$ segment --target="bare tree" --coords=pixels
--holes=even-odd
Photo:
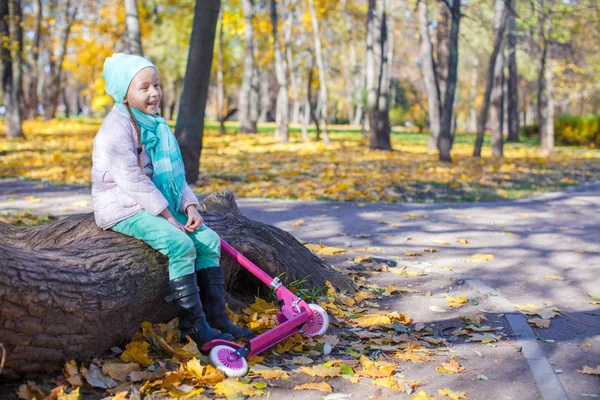
[[[500,24],[495,33],[493,50],[489,62],[487,79],[483,105],[478,118],[477,135],[473,155],[475,157],[480,157],[488,114],[492,89],[493,88],[495,67],[497,58],[502,49],[505,37],[504,33],[510,11],[509,7],[504,7]]]
[[[143,55],[141,39],[141,35],[140,22],[139,18],[137,0],[124,0],[125,11],[126,15],[126,46],[128,53],[140,56]]]
[[[50,74],[46,88],[46,103],[44,119],[49,120],[55,118],[59,98],[62,74],[62,66],[66,53],[68,41],[72,25],[73,25],[77,11],[78,5],[76,4],[72,6],[71,0],[64,0],[60,5],[60,22],[58,32],[58,46],[50,64]]]
[[[389,91],[390,81],[388,64],[388,51],[387,6],[387,0],[369,0],[368,5],[366,40],[367,51],[366,55],[367,69],[367,96],[370,132],[370,148],[388,150],[392,149],[390,138],[391,128],[389,118]]]
[[[517,67],[516,54],[516,21],[515,16],[511,13],[508,22],[508,73],[507,96],[508,132],[507,141],[514,142],[519,142],[519,136],[520,124],[519,117],[519,89],[518,84],[519,80]],[[514,8],[515,0],[510,0],[509,7]]]
[[[489,123],[491,128],[491,147],[493,156],[503,157],[503,150],[504,96],[504,70],[505,60],[503,46],[502,46],[496,58],[493,68],[493,82],[491,94]],[[494,29],[496,35],[505,35],[505,27],[501,27],[504,9],[506,8],[505,4],[505,0],[495,0],[495,6]],[[497,31],[502,28],[501,32]]]
[[[189,53],[175,132],[179,142],[184,163],[187,180],[194,183],[198,178],[204,125],[205,107],[207,101],[215,38],[216,28],[220,7],[220,0],[196,1],[195,6]]]
[[[2,62],[3,71],[2,78],[2,87],[4,95],[4,102],[6,106],[6,122],[7,137],[12,138],[20,138],[24,137],[22,129],[22,118],[23,114],[22,105],[22,50],[23,46],[22,13],[20,0],[0,1],[0,35],[9,39],[9,46],[0,46],[0,55]]]
[[[238,115],[239,113],[240,128],[241,132],[248,133],[257,133],[258,109],[258,86],[259,82],[258,71],[255,64],[254,55],[255,44],[253,24],[254,16],[254,0],[242,0],[242,7],[245,20],[245,45],[244,68],[243,78],[239,98]]]
[[[319,28],[319,24],[314,4],[314,0],[307,0],[312,23],[315,52],[315,59],[319,73],[319,83],[320,87],[319,94],[319,101],[321,105],[321,109],[319,114],[321,123],[323,127],[323,141],[326,145],[330,143],[327,126],[328,116],[328,108],[327,106],[328,100],[327,81],[323,59]]]
[[[289,108],[288,85],[287,77],[288,73],[287,63],[281,50],[278,29],[278,17],[276,0],[271,0],[270,4],[271,10],[271,19],[274,42],[274,65],[277,82],[279,86],[277,97],[276,110],[276,125],[275,136],[283,143],[289,142]]]

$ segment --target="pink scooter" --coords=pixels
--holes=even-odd
[[[221,238],[221,248],[251,273],[275,291],[281,310],[277,315],[278,326],[250,339],[244,346],[234,342],[218,339],[207,343],[202,346],[202,350],[209,351],[210,360],[214,367],[220,370],[230,377],[240,377],[245,375],[248,370],[247,359],[268,349],[299,331],[310,336],[321,335],[327,330],[329,323],[329,317],[323,308],[315,304],[308,304],[303,300],[284,287],[278,278],[272,278]]]

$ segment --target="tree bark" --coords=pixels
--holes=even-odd
[[[452,17],[452,12],[446,3],[442,1],[439,2],[438,25],[436,30],[437,36],[437,46],[436,50],[437,56],[436,69],[440,95],[440,101],[443,102],[445,95],[448,77],[449,61],[450,53],[449,55]]]
[[[439,161],[452,162],[450,152],[453,142],[454,131],[453,126],[454,104],[458,70],[458,45],[460,22],[461,4],[461,0],[453,0],[451,12],[451,21],[450,37],[448,43],[448,59],[446,88],[441,113],[441,122],[438,142],[439,156]]]
[[[516,57],[516,21],[515,16],[511,14],[508,21],[508,72],[507,95],[508,132],[507,141],[512,142],[519,142],[519,137],[520,124],[519,117],[519,81]],[[510,0],[510,8],[514,8],[514,0]]]
[[[441,101],[439,84],[437,78],[436,66],[433,57],[433,48],[430,37],[428,28],[427,11],[427,6],[424,0],[420,0],[418,5],[419,23],[421,42],[421,63],[423,71],[425,87],[427,93],[430,135],[428,143],[428,148],[430,151],[437,150],[440,129],[441,117]]]
[[[276,0],[270,0],[271,14],[271,19],[274,42],[274,66],[277,82],[279,87],[277,96],[276,109],[276,125],[275,136],[281,143],[285,143],[289,142],[289,109],[288,82],[287,78],[288,72],[287,63],[281,50],[278,29],[278,21],[277,4]],[[285,7],[280,7],[284,9],[284,14],[291,12]]]
[[[475,157],[480,157],[488,114],[492,89],[494,81],[494,72],[497,58],[502,49],[505,37],[504,33],[508,17],[510,11],[508,7],[504,7],[500,24],[495,34],[493,51],[490,57],[488,68],[488,73],[483,105],[479,115],[478,121],[477,134],[473,155]]]
[[[505,61],[503,45],[495,61],[493,75],[493,83],[490,102],[490,112],[491,142],[492,155],[498,157],[503,157],[503,151],[504,105],[504,69]],[[496,0],[495,5],[495,11],[494,26],[495,34],[505,35],[505,32],[497,32],[501,26],[503,12],[505,7],[504,0]]]
[[[174,305],[164,303],[163,297],[168,294],[168,259],[136,239],[96,227],[92,213],[68,218],[51,224],[28,228],[20,228],[0,222],[0,267],[3,272],[0,276],[0,340],[7,349],[6,363],[2,375],[11,379],[29,372],[58,372],[66,361],[73,359],[80,361],[92,359],[131,337],[143,321],[166,321],[176,315]],[[206,223],[230,244],[272,277],[283,275],[283,284],[306,278],[306,287],[323,287],[327,279],[337,288],[353,292],[352,280],[329,267],[285,231],[241,216],[231,192],[219,192],[205,198],[200,208]],[[229,293],[235,293],[235,297],[228,296],[228,302],[234,309],[252,302],[258,288],[266,296],[270,289],[225,254],[221,260]]]
[[[198,178],[203,135],[205,107],[207,101],[214,47],[216,28],[220,7],[220,0],[205,0],[196,2],[195,6],[189,53],[183,85],[176,125],[175,134],[179,142],[184,163],[187,180],[194,183]]]
[[[240,129],[242,133],[257,133],[258,110],[257,107],[259,78],[254,59],[254,31],[253,27],[254,11],[254,4],[253,0],[242,0],[242,7],[245,20],[245,45],[244,68],[243,78],[239,98],[239,113]]]
[[[129,53],[134,55],[143,56],[141,37],[140,21],[139,18],[137,0],[124,0],[125,11],[126,15],[126,47]]]
[[[51,65],[48,85],[45,90],[47,94],[44,115],[44,120],[50,120],[55,117],[58,104],[58,99],[60,92],[63,60],[66,54],[67,46],[71,28],[74,22],[78,7],[77,3],[71,8],[71,0],[64,0],[61,19],[62,22],[59,31],[58,48],[54,61]]]
[[[0,46],[0,54],[2,61],[3,72],[2,75],[2,86],[6,111],[5,121],[7,138],[23,138],[22,121],[23,116],[22,101],[22,61],[23,39],[22,22],[23,18],[21,9],[20,0],[10,0],[4,1],[0,4],[0,35],[9,39],[9,49],[5,45]]]
[[[221,8],[219,15],[218,42],[217,54],[218,58],[217,63],[217,117],[219,122],[220,128],[220,135],[224,135],[226,133],[224,123],[224,89],[223,58],[223,11]]]
[[[30,78],[28,83],[25,106],[25,110],[24,114],[26,119],[35,119],[39,102],[38,93],[39,72],[38,68],[41,37],[42,11],[42,0],[33,0],[33,15],[35,19],[34,25],[31,54],[30,72]]]
[[[319,70],[319,101],[321,104],[321,109],[319,115],[321,123],[323,127],[323,142],[328,145],[330,142],[327,125],[328,117],[328,109],[327,105],[328,101],[327,78],[326,77],[320,38],[319,24],[314,4],[314,0],[307,0],[312,23],[315,52],[315,58],[318,70]]]
[[[366,40],[367,52],[366,56],[367,68],[367,95],[370,132],[370,149],[391,150],[389,111],[389,88],[390,84],[388,62],[388,52],[387,7],[387,0],[369,0],[368,7]]]

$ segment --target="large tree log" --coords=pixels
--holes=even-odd
[[[0,223],[0,341],[7,349],[6,364],[1,375],[11,378],[30,372],[52,372],[60,369],[67,359],[88,360],[129,339],[143,321],[165,321],[177,315],[174,306],[162,302],[168,292],[168,259],[139,241],[111,231],[104,231],[96,226],[91,213],[36,227],[22,228]],[[279,229],[241,216],[231,192],[220,192],[207,197],[200,207],[207,224],[229,243],[273,277],[284,273],[283,282],[307,278],[307,287],[320,287],[329,279],[337,288],[354,290],[351,280],[329,268],[291,235]],[[230,305],[239,306],[249,302],[260,288],[269,289],[228,256],[222,256],[228,290],[234,295],[228,299]]]

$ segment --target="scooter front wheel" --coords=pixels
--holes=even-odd
[[[226,345],[218,345],[210,350],[209,357],[213,366],[221,371],[229,377],[243,377],[248,371],[248,365],[245,358],[241,358],[234,354],[236,349]]]
[[[312,336],[321,335],[325,333],[328,327],[329,323],[329,318],[327,313],[321,306],[314,304],[309,304],[309,308],[310,308],[313,314],[311,318],[300,328],[300,332]]]

